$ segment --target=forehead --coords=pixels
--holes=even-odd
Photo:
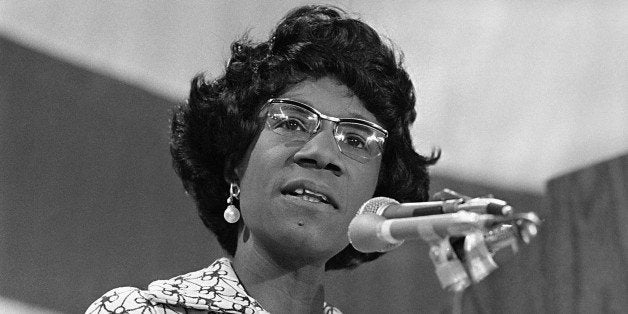
[[[358,118],[378,123],[378,119],[369,111],[365,107],[362,101],[347,87],[333,78],[326,77],[317,80],[309,79],[296,84],[288,89],[278,97],[292,99],[310,105],[326,115],[342,118]]]

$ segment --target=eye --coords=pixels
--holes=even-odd
[[[282,116],[280,117],[274,116],[273,119],[278,120],[274,125],[274,129],[283,129],[291,131],[296,131],[307,132],[305,125],[299,119],[286,116]]]
[[[366,147],[366,142],[361,136],[354,134],[346,134],[344,138],[344,141],[351,147],[355,149],[365,149]]]

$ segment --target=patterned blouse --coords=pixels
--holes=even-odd
[[[226,258],[220,258],[206,268],[175,277],[168,280],[158,280],[151,283],[146,291],[133,287],[122,287],[113,289],[91,304],[86,313],[214,313],[231,313],[268,314],[257,301],[247,294],[232,268],[230,260]],[[324,302],[323,307],[323,314],[342,314],[338,309]]]

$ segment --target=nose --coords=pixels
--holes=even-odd
[[[340,176],[344,172],[342,164],[341,154],[334,138],[333,131],[333,123],[327,121],[323,121],[320,130],[316,133],[295,153],[294,158],[295,162],[302,167],[308,168],[323,169],[332,171],[336,176]]]

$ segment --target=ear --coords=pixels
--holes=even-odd
[[[228,157],[226,160],[223,175],[226,182],[229,183],[237,183],[239,184],[243,176],[245,171],[245,167],[244,167],[242,162],[236,165],[233,156]]]
[[[234,179],[234,180],[230,182],[236,183],[239,185],[241,181],[243,174],[244,173],[241,166],[238,166],[233,169]]]
[[[225,158],[225,162],[223,175],[226,182],[231,183],[240,183],[245,174],[248,164],[251,152],[256,143],[259,136],[259,132],[253,140],[246,149],[242,155],[237,152],[233,152]],[[236,156],[240,156],[239,158]]]
[[[240,180],[238,175],[235,170],[229,170],[226,168],[225,167],[224,179],[227,184],[234,183],[239,184]]]

